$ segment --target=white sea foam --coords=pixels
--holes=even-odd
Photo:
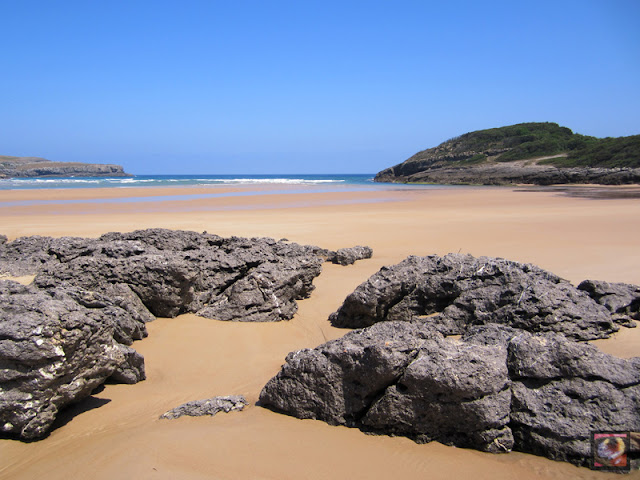
[[[297,178],[235,178],[231,179],[216,179],[215,182],[225,184],[298,184],[302,185],[307,184],[311,185],[316,184],[339,183],[344,183],[346,180],[338,179],[334,180],[328,179],[314,179],[316,180]]]
[[[142,175],[133,177],[118,177],[86,178],[78,177],[56,178],[24,178],[0,179],[0,190],[13,189],[68,188],[155,186],[203,186],[226,185],[282,185],[319,186],[362,184],[369,183],[370,177],[363,175],[342,176],[338,175],[308,175],[274,176],[250,175],[244,176],[221,175],[175,176],[165,175],[151,176]]]
[[[109,183],[120,184],[128,184],[149,183],[158,182],[158,180],[154,179],[127,178],[111,178],[105,180],[109,182]]]
[[[51,178],[43,179],[38,178],[34,179],[16,179],[12,181],[19,183],[24,183],[26,184],[34,182],[36,183],[53,184],[61,183],[74,184],[95,184],[101,182],[96,179],[94,180],[82,178]]]

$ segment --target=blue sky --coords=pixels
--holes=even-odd
[[[640,3],[636,1],[419,1],[160,1],[57,1],[5,0],[0,3],[2,25],[0,92],[0,154],[44,157],[54,160],[121,164],[131,173],[226,173],[374,173],[449,138],[470,131],[530,121],[554,121],[579,133],[601,137],[640,134]]]

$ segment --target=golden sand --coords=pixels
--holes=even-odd
[[[640,284],[640,199],[596,200],[569,197],[547,192],[526,192],[505,188],[430,189],[350,192],[320,192],[296,193],[266,188],[256,195],[254,187],[1,191],[0,196],[0,232],[12,239],[25,234],[95,236],[108,232],[153,227],[206,231],[224,236],[269,236],[333,249],[360,244],[372,246],[375,257],[348,267],[325,265],[311,298],[299,302],[299,312],[292,321],[266,324],[225,323],[187,315],[172,319],[159,319],[149,325],[149,337],[133,346],[145,356],[148,380],[136,385],[107,385],[103,390],[61,415],[59,425],[47,439],[29,444],[0,439],[0,479],[201,479],[253,479],[492,478],[604,478],[606,474],[522,453],[495,455],[436,444],[418,445],[407,439],[365,435],[360,431],[277,414],[255,405],[262,386],[278,371],[287,353],[342,336],[346,331],[332,327],[326,319],[355,287],[384,265],[395,264],[408,256],[460,252],[501,257],[536,264],[576,283],[586,278]],[[169,421],[157,419],[165,411],[187,401],[230,394],[245,394],[250,404],[244,412]],[[624,330],[611,339],[595,342],[603,350],[622,357],[640,356],[640,328]],[[250,191],[251,195],[176,200],[176,195]],[[73,200],[78,203],[32,204],[8,207],[1,202],[29,200]],[[136,196],[136,202],[114,203],[82,202],[97,198],[110,199]]]

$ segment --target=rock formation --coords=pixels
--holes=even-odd
[[[409,168],[403,170],[398,166],[392,167],[379,172],[373,180],[377,182],[438,184],[447,185],[537,185],[584,184],[617,185],[640,184],[640,168],[603,168],[583,167],[561,168],[551,165],[538,164],[530,160],[461,167],[434,167],[421,170],[416,167],[416,171],[408,174]]]
[[[603,139],[576,134],[569,129],[550,122],[533,122],[470,132],[450,139],[437,146],[419,152],[403,162],[379,172],[373,181],[385,182],[451,184],[480,184],[489,185],[522,184],[546,185],[561,184],[592,184],[615,185],[640,183],[640,135]]]
[[[233,411],[242,411],[248,403],[244,396],[220,396],[208,399],[188,402],[177,407],[161,415],[159,419],[176,419],[182,416],[213,416],[222,411],[226,413]]]
[[[640,319],[640,286],[621,283],[612,283],[601,281],[589,280],[585,280],[578,285],[578,289],[585,291],[592,298],[598,303],[606,307],[611,313],[615,321],[620,324],[629,327],[634,327],[633,319]]]
[[[145,379],[144,359],[129,345],[147,335],[146,324],[157,316],[171,317],[187,312],[221,320],[248,321],[277,321],[291,319],[297,310],[296,300],[306,298],[314,288],[312,282],[320,272],[324,260],[345,264],[372,256],[369,247],[356,247],[335,252],[316,247],[268,239],[225,238],[204,233],[152,229],[127,233],[110,233],[95,239],[68,237],[24,237],[10,242],[0,235],[0,273],[15,276],[35,274],[34,283],[29,288],[8,280],[0,283],[0,432],[27,440],[41,438],[47,433],[60,409],[89,395],[93,389],[107,380],[130,384]]]
[[[356,247],[342,248],[334,252],[329,252],[328,260],[335,264],[337,264],[345,266],[354,264],[358,260],[371,258],[373,253],[372,248],[365,246],[354,246]]]
[[[107,379],[114,376],[114,380],[134,383],[145,378],[142,357],[121,347],[114,338],[117,319],[112,306],[86,308],[61,292],[47,292],[6,280],[0,282],[0,431],[27,440],[39,438],[46,434],[60,409],[87,396]]]
[[[0,156],[0,178],[23,177],[115,177],[132,176],[126,173],[121,165],[106,164],[94,164],[75,162],[56,162],[37,157],[26,157]]]
[[[589,280],[574,288],[570,283],[535,266],[494,258],[452,254],[446,256],[410,257],[396,265],[383,268],[358,287],[330,318],[335,326],[361,328],[317,347],[289,353],[280,372],[266,384],[259,397],[262,405],[301,418],[319,419],[334,425],[345,425],[376,434],[403,435],[420,442],[434,441],[491,452],[522,451],[587,466],[590,459],[590,435],[592,431],[637,431],[640,427],[640,358],[625,360],[605,354],[582,340],[606,337],[623,325],[631,327],[640,316],[640,287]],[[446,335],[463,335],[458,341]]]
[[[306,349],[290,353],[279,373],[267,383],[260,395],[261,405],[301,418],[321,419],[333,425],[344,425],[379,434],[405,435],[419,442],[438,441],[442,443],[492,452],[522,451],[587,466],[590,456],[590,431],[599,430],[640,430],[640,358],[625,360],[601,353],[591,345],[572,341],[557,333],[532,334],[518,329],[492,324],[470,327],[461,341],[445,338],[432,324],[413,321],[390,321],[350,332],[340,339],[328,342],[312,350]]]
[[[410,257],[396,265],[382,268],[347,297],[338,311],[330,316],[334,327],[361,328],[383,321],[400,320],[404,321],[417,320],[435,325],[438,330],[447,335],[464,333],[470,325],[497,323],[534,332],[558,332],[577,340],[587,340],[607,337],[619,328],[617,324],[631,325],[632,318],[640,318],[640,287],[589,281],[576,288],[568,282],[536,266],[495,258],[483,257],[475,258],[470,255],[451,254],[444,256]]]
[[[320,273],[322,263],[326,260],[344,264],[372,256],[369,247],[356,247],[335,252],[319,248],[265,238],[226,238],[204,233],[152,229],[123,234],[111,232],[97,239],[35,237],[25,237],[0,245],[0,271],[13,275],[36,274],[35,285],[42,289],[77,287],[90,296],[87,302],[100,302],[103,297],[117,298],[120,306],[142,321],[147,321],[153,316],[171,317],[188,312],[220,320],[249,321],[276,321],[291,319],[297,310],[296,299],[307,298],[313,289],[312,281]]]
[[[471,349],[446,339],[439,332],[413,322],[386,322],[368,328],[351,332],[340,339],[328,342],[312,350],[306,349],[289,354],[280,373],[267,384],[260,395],[260,403],[300,418],[321,419],[331,424],[358,427],[371,432],[406,436],[424,442],[432,440],[490,451],[510,450],[513,442],[511,432],[506,428],[509,418],[509,380],[506,367],[506,349],[501,346]]]
[[[590,435],[592,431],[637,431],[640,427],[640,357],[621,359],[601,352],[594,346],[587,343],[570,341],[561,335],[546,333],[534,335],[513,330],[496,335],[495,330],[503,327],[492,325],[473,330],[463,337],[469,343],[481,345],[500,343],[507,346],[508,354],[507,363],[512,384],[510,424],[515,440],[514,449],[580,465],[587,466],[590,458]]]

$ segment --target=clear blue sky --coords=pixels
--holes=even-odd
[[[402,161],[414,153],[465,132],[529,121],[553,121],[584,134],[598,137],[640,134],[640,1],[466,1],[277,1],[97,1],[5,0],[0,3],[2,24],[0,92],[0,154],[44,157],[54,160],[121,164],[131,173],[372,173]]]

